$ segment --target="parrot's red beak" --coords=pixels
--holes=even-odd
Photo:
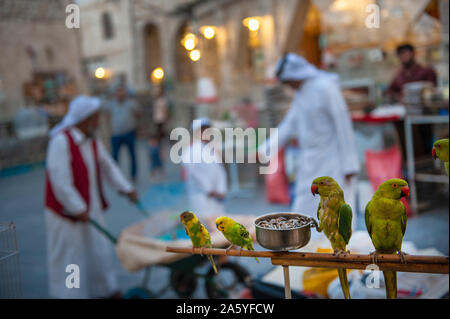
[[[434,146],[432,149],[432,155],[435,160],[436,160],[437,156],[436,155],[436,151]]]
[[[408,186],[405,186],[401,188],[402,197],[404,196],[408,197],[410,193],[410,190]]]
[[[319,194],[318,190],[318,186],[316,184],[312,184],[311,187],[311,191],[314,196],[316,195],[314,194]]]

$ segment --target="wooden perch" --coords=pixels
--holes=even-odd
[[[291,252],[233,250],[209,248],[193,248],[167,247],[165,251],[176,253],[214,255],[222,255],[248,257],[271,258],[272,265],[330,268],[366,269],[368,265],[372,264],[372,255],[350,254],[336,256],[330,253]],[[449,256],[427,256],[405,255],[406,264],[401,263],[400,256],[386,254],[377,256],[377,265],[380,270],[389,270],[403,272],[434,273],[449,274]]]

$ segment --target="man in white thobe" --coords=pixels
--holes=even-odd
[[[274,136],[267,140],[259,149],[259,156],[265,157],[267,147],[274,147],[274,143],[278,143],[278,147],[282,148],[289,140],[293,136],[298,139],[300,149],[297,168],[295,192],[296,196],[293,205],[294,211],[316,218],[319,201],[319,196],[313,197],[309,188],[314,178],[321,176],[329,176],[335,179],[343,189],[346,201],[354,208],[355,204],[355,176],[359,170],[359,164],[356,149],[352,124],[350,115],[340,89],[338,75],[319,70],[296,54],[288,53],[276,64],[277,76],[282,83],[295,90],[294,96],[291,107],[278,127],[278,136]],[[356,214],[352,220],[356,220]]]
[[[107,182],[115,189],[124,194],[132,201],[137,201],[137,195],[132,186],[125,178],[100,141],[94,137],[99,121],[100,100],[93,97],[79,96],[70,103],[69,109],[62,122],[50,132],[51,139],[48,146],[46,164],[47,174],[45,208],[45,215],[47,231],[47,245],[50,295],[55,298],[104,298],[120,296],[113,260],[113,244],[102,234],[89,223],[89,218],[104,226],[104,210],[107,206],[103,196],[102,183]]]
[[[225,197],[227,189],[227,175],[221,158],[214,158],[217,154],[210,154],[210,159],[201,158],[201,154],[209,140],[204,136],[203,132],[211,126],[209,119],[205,118],[195,120],[192,127],[193,135],[193,142],[190,146],[187,152],[183,153],[182,164],[186,174],[186,187],[188,195],[189,205],[189,209],[200,216],[215,215],[221,215],[225,213],[223,201]]]

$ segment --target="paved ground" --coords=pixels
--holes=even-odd
[[[26,173],[0,178],[0,221],[13,221],[16,226],[20,257],[24,295],[25,298],[48,298],[45,232],[43,214],[44,171],[43,167],[38,167]],[[180,178],[180,167],[171,164],[166,168],[167,174],[164,184],[150,180],[148,169],[148,160],[144,143],[140,141],[138,149],[139,171],[138,189],[143,198],[145,206],[152,211],[156,212],[163,209],[170,209],[181,211],[186,203],[183,184]],[[449,231],[448,206],[444,206],[409,220],[405,239],[413,241],[418,248],[434,247],[448,256],[449,251]],[[227,211],[231,213],[252,214],[256,215],[273,211],[289,210],[287,206],[267,204],[263,188],[260,182],[256,184],[256,190],[250,197],[244,198],[235,197],[226,202]],[[136,208],[129,205],[127,201],[108,189],[107,194],[112,208],[107,212],[107,221],[109,229],[116,235],[125,227],[142,219]],[[116,259],[115,266],[119,274],[119,281],[123,291],[138,285],[142,279],[143,272],[130,274],[123,269]],[[151,272],[149,289],[156,291],[168,284],[169,271],[165,268],[157,267]],[[262,260],[260,264],[249,258],[242,258],[239,262],[252,272],[256,276],[262,275],[273,267],[268,260]],[[201,284],[193,297],[202,298],[206,296]],[[128,162],[127,154],[121,152],[122,168],[126,169]],[[177,296],[171,289],[158,297],[168,298]],[[362,216],[358,216],[357,229],[365,229]]]

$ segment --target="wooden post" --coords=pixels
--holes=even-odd
[[[295,52],[299,46],[302,39],[306,22],[307,15],[310,8],[311,0],[304,0],[300,1],[299,0],[291,19],[290,24],[286,37],[282,40],[284,40],[283,52]]]
[[[285,290],[285,299],[291,299],[291,292],[290,283],[289,270],[289,266],[283,265],[284,278]]]

